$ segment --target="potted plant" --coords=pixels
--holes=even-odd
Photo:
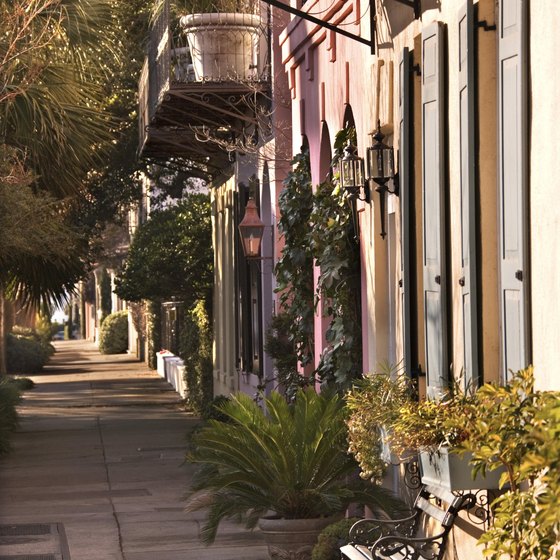
[[[459,454],[460,446],[470,438],[469,426],[465,422],[465,417],[473,412],[474,395],[461,392],[457,388],[442,395],[438,400],[432,399],[415,402],[411,400],[403,404],[393,424],[389,438],[396,449],[408,448],[418,450],[423,484],[438,485],[452,491],[457,490],[498,488],[501,472],[487,472],[481,469],[473,470],[470,465],[471,455],[463,452]]]
[[[319,532],[345,511],[349,504],[358,503],[389,512],[401,508],[401,503],[386,490],[353,476],[357,471],[357,463],[346,451],[345,402],[335,394],[318,394],[311,388],[297,392],[294,403],[290,404],[276,391],[265,400],[266,413],[247,395],[237,394],[221,407],[229,422],[211,421],[193,437],[193,450],[187,455],[187,460],[200,466],[187,502],[187,511],[208,508],[208,516],[200,536],[208,544],[214,540],[220,521],[226,518],[244,519],[247,527],[254,528],[258,524],[267,541],[271,558],[282,557],[309,558]]]
[[[350,412],[347,420],[348,430],[349,451],[354,455],[361,468],[361,477],[380,482],[384,475],[388,463],[395,464],[412,460],[415,456],[415,452],[397,445],[392,432],[392,425],[397,419],[401,408],[409,403],[415,402],[415,390],[410,378],[394,367],[386,366],[378,372],[364,374],[363,379],[359,380],[346,395],[347,406]],[[391,448],[391,438],[395,441],[395,446]]]
[[[195,0],[191,2],[184,2],[180,5],[185,14],[180,19],[180,26],[187,39],[196,81],[251,80],[258,78],[258,45],[262,34],[261,29],[260,4],[257,0]]]

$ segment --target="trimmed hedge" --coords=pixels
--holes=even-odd
[[[111,314],[106,317],[100,329],[99,348],[100,352],[104,354],[114,354],[127,352],[128,347],[128,311],[120,311]]]

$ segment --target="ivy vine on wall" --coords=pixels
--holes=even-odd
[[[292,171],[284,182],[284,188],[279,198],[280,218],[277,228],[284,239],[282,254],[276,266],[277,289],[289,340],[293,344],[297,360],[303,366],[313,362],[313,331],[314,315],[319,301],[323,302],[322,313],[331,319],[326,334],[327,346],[322,353],[315,374],[322,383],[345,389],[361,374],[362,366],[360,281],[359,248],[354,205],[339,185],[337,175],[319,185],[313,194],[308,153],[303,151],[294,158]],[[352,129],[343,129],[335,139],[335,162],[338,158],[347,139],[356,132]],[[313,264],[320,267],[316,292],[313,287]]]
[[[314,321],[313,260],[309,238],[310,218],[313,208],[313,196],[309,158],[309,154],[305,151],[295,156],[292,162],[293,169],[286,178],[279,199],[280,217],[278,223],[278,230],[284,241],[284,245],[275,269],[279,301],[284,317],[283,324],[288,326],[287,336],[295,351],[297,362],[304,366],[313,362],[313,325]]]
[[[327,347],[323,350],[317,370],[317,374],[322,383],[336,385],[338,389],[348,389],[354,379],[360,378],[362,371],[361,294],[359,233],[354,203],[340,185],[338,171],[338,162],[348,138],[356,145],[356,133],[352,126],[339,131],[335,138],[333,159],[330,166],[333,171],[332,178],[323,182],[317,189],[314,198],[314,208],[311,218],[311,227],[310,231],[312,251],[319,269],[316,298],[323,301],[323,314],[331,318],[326,334]]]

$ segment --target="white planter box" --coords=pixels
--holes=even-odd
[[[179,394],[183,397],[185,396],[184,369],[184,363],[181,358],[174,356],[165,359],[166,377],[168,381]]]
[[[446,448],[442,448],[436,452],[420,452],[419,454],[422,477],[422,483],[429,485],[434,485],[439,486],[451,491],[458,490],[483,489],[497,489],[499,486],[499,479],[504,471],[501,469],[487,472],[485,477],[479,475],[473,480],[471,473],[472,469],[469,463],[471,455],[467,453],[462,456],[451,452]]]
[[[162,378],[166,378],[165,371],[165,358],[173,355],[172,353],[166,350],[162,350],[156,354],[156,366],[157,372]]]

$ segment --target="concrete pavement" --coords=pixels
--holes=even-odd
[[[105,356],[100,354],[93,344],[82,341],[56,342],[57,352],[43,373],[32,377],[38,386],[26,394],[20,410],[21,425],[13,440],[14,451],[0,462],[0,560],[266,560],[267,554],[259,532],[249,532],[233,522],[224,524],[214,545],[205,548],[198,539],[203,512],[184,513],[182,499],[192,474],[192,467],[183,463],[187,435],[198,421],[183,410],[178,396],[168,384],[145,366],[125,355]]]

